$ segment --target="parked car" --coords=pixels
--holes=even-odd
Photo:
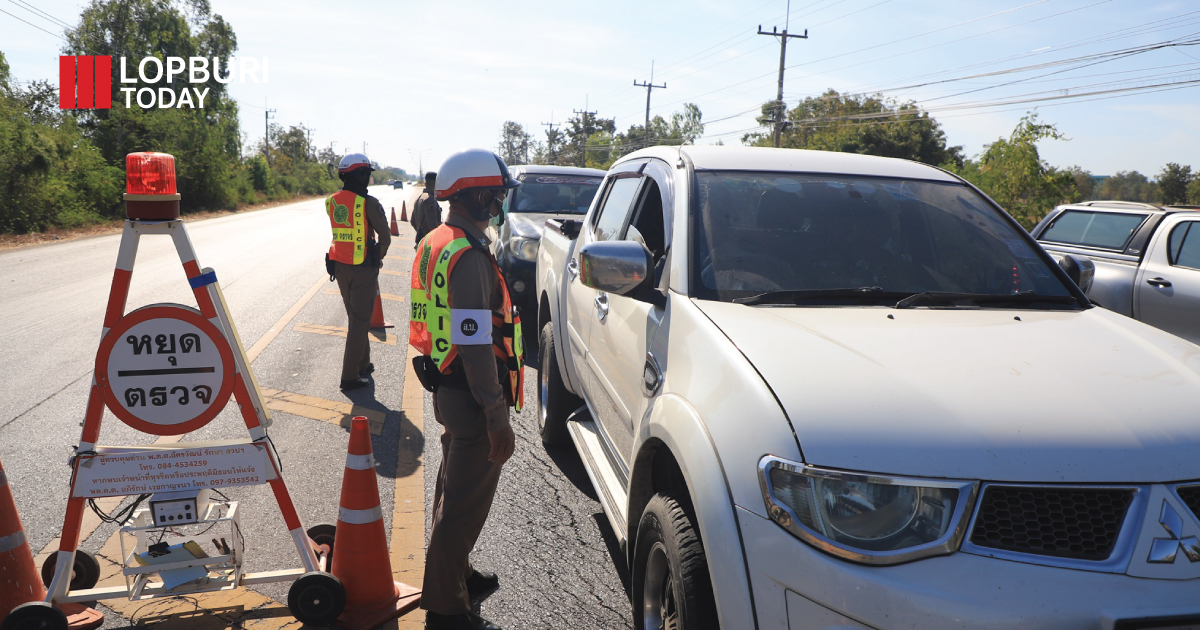
[[[1162,206],[1120,201],[1092,201],[1056,207],[1031,232],[1051,254],[1072,254],[1089,258],[1095,266],[1095,278],[1087,293],[1093,303],[1160,328],[1196,343],[1200,343],[1200,212],[1193,206]]]
[[[1012,218],[971,184],[943,170],[903,160],[837,153],[758,148],[686,146],[640,150],[613,164],[588,215],[549,221],[538,254],[540,349],[539,413],[543,442],[577,448],[628,564],[636,628],[716,628],[1125,629],[1200,627],[1200,346],[1093,305],[1074,281]]]
[[[511,193],[504,203],[505,222],[497,228],[497,237],[493,241],[493,250],[498,263],[506,278],[514,302],[520,310],[530,339],[536,339],[537,329],[534,323],[536,318],[535,265],[538,247],[544,224],[547,219],[582,215],[587,212],[605,171],[594,169],[569,167],[517,165],[509,168],[513,177],[523,184]]]

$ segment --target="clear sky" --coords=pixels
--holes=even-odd
[[[832,88],[845,92],[874,92],[927,107],[942,124],[950,143],[976,156],[987,142],[1009,134],[1023,113],[1035,108],[1071,140],[1043,142],[1041,155],[1054,166],[1078,165],[1099,175],[1135,169],[1153,178],[1168,161],[1200,167],[1200,45],[1200,1],[1186,0],[797,0],[781,0],[550,2],[497,2],[474,0],[333,3],[305,0],[286,2],[211,0],[212,10],[229,20],[239,40],[239,55],[270,58],[269,84],[233,84],[247,145],[262,140],[264,106],[276,110],[277,123],[310,125],[317,144],[333,143],[338,152],[366,149],[372,160],[416,171],[420,155],[426,169],[436,168],[447,154],[465,146],[495,147],[503,121],[516,120],[536,135],[585,108],[616,119],[620,131],[642,122],[647,91],[631,84],[652,79],[668,88],[653,91],[651,113],[668,116],[687,102],[697,103],[709,123],[701,143],[735,144],[753,126],[758,105],[775,97],[780,48],[775,37],[756,35],[759,24],[809,35],[788,42],[785,96],[789,104]],[[63,41],[18,19],[61,35],[62,27],[47,16],[75,25],[84,2],[77,0],[0,0],[0,44],[17,80],[57,80],[57,60]]]

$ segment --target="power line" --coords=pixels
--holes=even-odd
[[[68,40],[60,35],[47,30],[20,17],[7,11],[0,9],[0,13],[6,14],[30,26],[67,42]]]
[[[10,0],[13,4],[17,4],[19,6],[37,14],[65,28],[73,28],[73,26],[58,18],[22,0]]]

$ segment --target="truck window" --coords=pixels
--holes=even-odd
[[[1173,229],[1169,239],[1168,257],[1171,265],[1200,270],[1200,227],[1193,234],[1192,230],[1198,222],[1190,221],[1182,223]]]
[[[1117,251],[1123,251],[1132,235],[1146,218],[1146,214],[1130,214],[1073,210],[1067,210],[1060,214],[1041,236],[1039,239],[1052,242]]]
[[[641,182],[641,177],[629,177],[616,180],[611,186],[595,221],[594,233],[596,241],[612,240],[617,238],[625,224],[627,218],[638,187]]]
[[[692,224],[692,290],[695,298],[727,301],[772,291],[814,291],[878,287],[880,291],[892,294],[939,292],[1003,295],[1032,292],[1044,296],[1066,296],[1071,294],[1023,234],[1002,218],[1001,213],[968,187],[952,183],[859,176],[772,172],[698,171],[696,217]]]

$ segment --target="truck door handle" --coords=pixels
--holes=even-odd
[[[604,322],[609,311],[609,307],[607,294],[601,292],[595,299],[595,304],[597,312],[596,314],[599,321]]]
[[[1172,286],[1172,283],[1160,277],[1149,279],[1146,282],[1150,285],[1159,288],[1168,288]]]
[[[566,267],[567,272],[571,275],[571,280],[573,280],[577,277],[579,272],[578,267],[577,259],[571,258],[568,263]]]

